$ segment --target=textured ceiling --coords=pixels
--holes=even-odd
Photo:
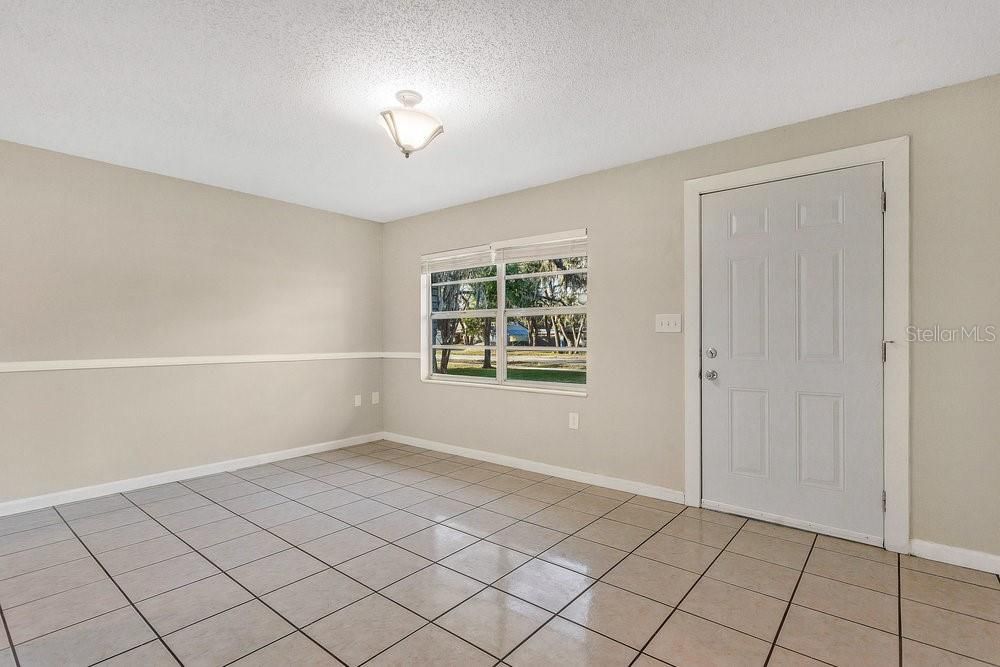
[[[1000,72],[1000,3],[996,0],[452,0],[411,2],[308,0],[0,0],[0,138],[380,221],[402,217]],[[405,161],[375,121],[399,88],[415,88],[425,96],[423,108],[441,116],[446,130],[430,147]]]

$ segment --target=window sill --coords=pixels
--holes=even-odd
[[[426,378],[420,378],[422,383],[452,386],[471,387],[485,389],[556,395],[578,397],[587,397],[587,391],[584,389],[580,390],[566,389],[548,388],[510,384],[500,384],[464,381],[443,380],[431,377]]]

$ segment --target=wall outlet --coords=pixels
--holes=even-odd
[[[679,314],[657,314],[655,317],[655,331],[658,333],[678,333],[682,331],[682,316]]]
[[[379,404],[380,400],[380,393],[376,391],[371,393],[371,401],[372,405],[375,405]]]
[[[354,407],[361,407],[362,403],[362,396],[361,394],[357,394],[355,395],[354,396]]]
[[[579,429],[579,413],[574,412],[570,412],[568,416],[568,428],[575,430]]]

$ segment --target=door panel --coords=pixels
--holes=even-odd
[[[732,358],[748,360],[752,359],[761,360],[766,359],[768,351],[767,339],[768,329],[767,305],[768,299],[768,264],[767,257],[742,257],[730,260],[730,308],[730,345]]]
[[[730,388],[729,404],[730,408],[730,472],[738,474],[749,475],[767,478],[769,463],[769,431],[768,392],[757,389],[744,389]]]
[[[703,500],[829,527],[841,533],[877,541],[883,534],[881,495],[883,486],[882,421],[882,166],[875,164],[702,195],[702,352],[712,347],[718,356],[702,358],[702,368],[718,371],[718,379],[702,381]]]

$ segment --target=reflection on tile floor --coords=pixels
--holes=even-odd
[[[0,518],[0,667],[48,665],[363,665],[818,665],[1000,665],[1000,579],[995,575],[914,558],[806,532],[399,444],[380,442]]]

